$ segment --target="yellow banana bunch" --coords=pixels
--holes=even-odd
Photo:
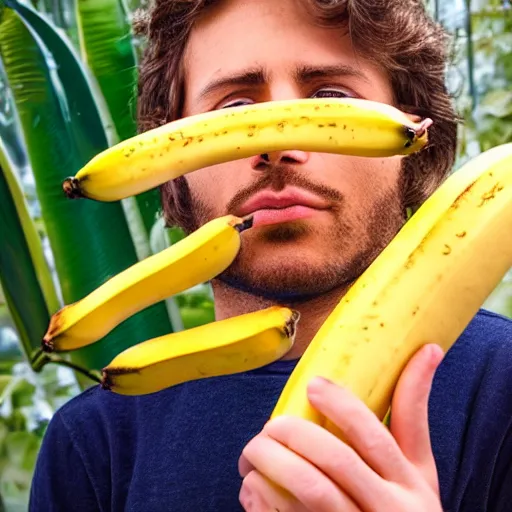
[[[52,316],[49,327],[43,339],[42,347],[46,352],[75,350],[99,340],[125,319],[147,307],[177,293],[214,278],[230,265],[239,252],[241,240],[240,233],[252,226],[252,216],[244,219],[229,215],[212,220],[176,244],[139,262],[113,277],[78,302],[66,306]]]
[[[269,364],[285,355],[293,345],[299,313],[284,307],[273,306],[269,308],[152,339],[131,347],[118,354],[103,371],[102,388],[124,395],[139,395],[157,392],[165,388],[185,382],[208,377],[226,375],[250,370]]]
[[[97,155],[74,176],[65,180],[63,188],[69,198],[84,197],[100,201],[115,201],[135,195],[160,185],[167,181],[204,167],[272,151],[292,149],[308,151],[334,153],[368,157],[382,157],[411,154],[423,148],[427,142],[427,129],[432,123],[430,118],[416,124],[401,111],[389,105],[360,99],[335,99],[329,98],[273,101],[207,112],[174,121],[121,142]]]
[[[307,385],[314,376],[319,375],[350,389],[382,420],[389,408],[393,390],[404,367],[414,353],[427,342],[435,342],[447,351],[460,335],[485,300],[512,266],[512,143],[485,152],[451,175],[439,189],[428,199],[347,293],[319,330],[287,382],[271,416],[288,415],[302,417],[324,426],[334,434],[343,437],[341,433],[312,408],[307,398]]]

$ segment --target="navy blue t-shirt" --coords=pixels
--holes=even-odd
[[[75,397],[58,410],[50,423],[39,456],[32,485],[30,512],[93,512],[97,511],[178,512],[233,512],[242,510],[237,497],[242,482],[237,469],[238,458],[245,444],[260,431],[269,417],[281,391],[296,362],[279,361],[266,367],[240,374],[190,382],[150,395],[135,397],[125,397],[94,387]],[[433,448],[438,468],[444,512],[512,512],[512,320],[481,310],[447,354],[437,371],[430,399],[430,423]]]

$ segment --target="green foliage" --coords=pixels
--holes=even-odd
[[[135,263],[138,259],[124,211],[120,203],[102,203],[91,201],[69,201],[62,192],[61,183],[67,176],[75,174],[88,160],[108,146],[101,116],[93,93],[79,94],[86,76],[76,61],[69,69],[76,74],[68,74],[66,64],[71,58],[69,45],[55,46],[55,40],[47,36],[48,28],[36,31],[25,15],[22,19],[14,10],[5,9],[0,26],[0,51],[17,108],[36,185],[37,194],[56,264],[56,268],[64,302],[69,304],[82,298],[107,280]],[[173,331],[164,303],[150,307],[125,321],[98,343],[72,353],[71,358],[85,368],[100,369],[124,348],[149,338],[159,336]],[[56,63],[61,64],[59,74],[56,70]],[[88,116],[79,116],[83,112],[89,112]]]
[[[49,365],[40,374],[35,374],[27,363],[16,363],[10,375],[0,374],[0,501],[3,495],[4,506],[8,512],[22,512],[27,510],[29,492],[36,459],[44,433],[53,412],[79,391],[70,371]]]
[[[119,139],[123,140],[133,136],[137,133],[136,119],[136,105],[137,69],[136,54],[133,43],[127,8],[122,0],[76,0],[75,16],[79,38],[79,45],[83,62],[87,64],[94,74],[108,106]],[[135,197],[146,233],[149,233],[155,221],[160,205],[158,190],[154,189],[143,193]]]
[[[44,278],[49,275],[39,238],[31,221],[21,188],[14,173],[4,145],[0,139],[0,266],[0,282],[13,319],[26,355],[30,359],[39,345],[49,323],[50,311],[43,287],[43,278],[49,289],[53,284]],[[50,289],[48,299],[53,307],[57,306],[55,291]]]
[[[476,120],[475,127],[477,131],[481,149],[485,151],[497,145],[512,141],[512,88],[508,90],[501,89],[489,91],[482,100],[475,115]]]
[[[184,328],[188,329],[213,322],[215,318],[214,303],[209,290],[199,287],[199,289],[180,294],[175,298],[179,307]]]

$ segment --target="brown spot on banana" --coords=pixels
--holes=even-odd
[[[479,207],[483,206],[485,204],[489,201],[495,198],[496,193],[502,190],[504,188],[503,187],[500,183],[496,183],[492,188],[491,190],[485,193],[481,196],[482,201]]]

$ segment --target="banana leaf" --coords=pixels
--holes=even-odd
[[[14,172],[4,144],[0,138],[0,281],[11,316],[18,331],[25,356],[30,360],[39,348],[41,339],[45,332],[50,318],[50,307],[58,307],[58,300],[52,285],[51,276],[45,260],[41,243],[33,222],[29,215],[22,189]]]
[[[86,152],[96,151],[100,148],[105,148],[119,142],[115,127],[107,105],[100,89],[94,77],[87,66],[83,65],[64,31],[54,26],[42,16],[33,8],[16,0],[5,0],[7,6],[15,10],[34,31],[49,51],[55,61],[57,73],[67,97],[71,121],[71,127],[75,132],[76,139],[82,150]],[[135,244],[138,258],[143,259],[151,254],[146,228],[136,198],[127,198],[121,202],[125,213],[132,238]],[[80,137],[84,130],[90,130],[90,135],[87,139]]]
[[[83,107],[71,90],[65,90],[56,70],[55,59],[31,26],[10,8],[0,10],[0,54],[14,98],[36,185],[37,194],[54,257],[64,302],[69,304],[82,298],[112,277],[137,262],[137,256],[122,206],[119,202],[103,203],[92,201],[70,201],[63,194],[61,185],[64,178],[75,173],[104,147],[88,150],[82,138],[92,145],[91,133],[98,129],[98,122],[87,125],[73,123],[68,96],[76,100],[76,108],[83,112],[95,106],[88,100]],[[122,350],[146,339],[172,332],[172,327],[163,302],[150,307],[126,320],[99,342],[71,353],[72,362],[90,369],[99,369],[107,364]],[[75,76],[74,85],[82,76]]]
[[[10,197],[3,196],[6,203],[6,212],[8,202],[12,202],[17,209],[12,213],[17,215],[26,240],[35,272],[49,312],[56,311],[61,305],[49,267],[45,257],[42,242],[35,222],[31,217],[23,188],[20,182],[21,176],[29,171],[28,161],[20,131],[10,92],[5,86],[6,79],[4,69],[0,59],[0,86],[3,85],[4,91],[0,113],[0,171],[8,187],[3,189]],[[0,272],[4,268],[0,265]],[[4,230],[6,225],[2,224]]]
[[[75,0],[76,10],[75,16],[77,25],[82,60],[89,66],[98,82],[112,116],[118,136],[122,140],[132,137],[138,132],[135,119],[137,95],[137,65],[127,7],[122,0]],[[155,221],[160,207],[159,193],[154,189],[135,196],[148,236]]]
[[[66,95],[67,104],[72,128],[80,151],[91,153],[115,144],[117,140],[113,123],[98,86],[88,69],[82,65],[70,42],[62,30],[54,26],[32,7],[16,0],[5,0],[5,5],[17,12],[24,22],[48,50],[48,54],[53,59],[56,73]],[[85,138],[79,138],[85,127],[96,128]]]
[[[47,363],[51,362],[72,368],[79,373],[78,377],[85,383],[83,376],[90,380],[98,380],[98,376],[84,368],[71,362],[64,356],[43,354],[40,347],[42,336],[46,330],[50,317],[50,313],[57,310],[61,306],[44,252],[43,246],[34,221],[31,217],[21,184],[15,171],[16,165],[7,146],[0,135],[0,282],[2,294],[19,337],[23,355],[30,363],[34,371],[39,372]],[[17,131],[2,124],[2,133],[15,136]],[[24,163],[22,141],[18,140],[18,158]]]

